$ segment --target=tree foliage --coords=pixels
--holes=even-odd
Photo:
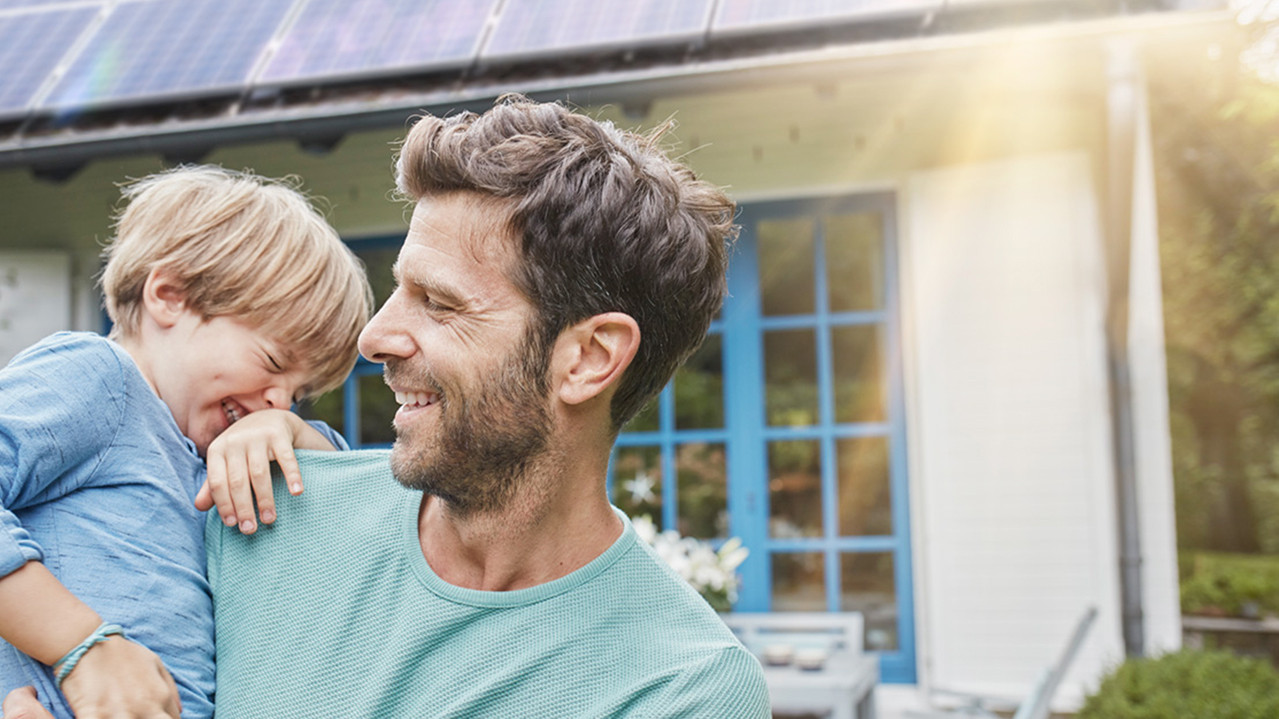
[[[1279,90],[1241,71],[1207,75],[1192,82],[1154,83],[1151,95],[1164,288],[1165,318],[1179,538],[1181,547],[1236,552],[1279,552],[1279,133]]]

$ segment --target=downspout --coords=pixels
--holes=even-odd
[[[1106,335],[1110,402],[1112,421],[1113,466],[1116,487],[1123,640],[1126,656],[1142,657],[1145,647],[1142,575],[1142,555],[1140,537],[1133,398],[1129,349],[1130,277],[1132,242],[1134,178],[1138,92],[1142,92],[1142,79],[1136,45],[1132,39],[1119,38],[1107,46],[1107,117],[1105,226],[1107,291]]]

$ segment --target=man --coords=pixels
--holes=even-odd
[[[606,498],[605,479],[611,446],[624,423],[655,395],[699,343],[722,300],[733,203],[662,153],[656,143],[554,105],[506,96],[485,114],[420,119],[401,147],[396,183],[416,207],[394,271],[399,286],[360,336],[361,354],[385,365],[385,378],[400,403],[392,452],[299,453],[308,491],[294,501],[283,495],[276,525],[248,538],[211,521],[207,538],[218,634],[217,717],[411,716],[436,717],[768,717],[769,707],[761,668],[704,602],[650,551]]]

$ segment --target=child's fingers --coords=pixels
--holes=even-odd
[[[243,534],[251,534],[255,532],[257,527],[253,505],[253,498],[246,456],[237,456],[227,462],[227,483],[234,514],[239,520],[238,527]]]
[[[215,455],[210,451],[205,486],[224,524],[229,527],[237,526],[237,518],[228,487],[226,464],[225,459],[220,454]]]
[[[209,486],[207,478],[198,491],[194,501],[194,506],[201,511],[206,511],[214,506],[214,504]]]
[[[303,487],[301,472],[291,442],[283,438],[273,446],[273,456],[285,479],[290,494],[295,496],[302,493]]]
[[[247,457],[247,468],[253,493],[256,498],[258,514],[263,524],[271,524],[276,518],[269,458],[266,447],[260,444],[254,444],[248,448]]]

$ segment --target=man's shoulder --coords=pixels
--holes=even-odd
[[[327,451],[298,449],[295,453],[301,470],[304,474],[304,479],[322,483],[325,487],[342,488],[375,477],[382,477],[393,480],[390,467],[390,450],[382,449],[366,449],[339,451]]]
[[[206,526],[206,543],[209,554],[228,554],[238,556],[271,556],[276,546],[286,553],[305,546],[306,538],[311,535],[326,537],[333,542],[353,535],[344,528],[360,528],[386,515],[386,507],[410,491],[398,484],[391,474],[388,450],[362,450],[330,451],[296,450],[296,456],[303,480],[304,491],[298,496],[291,495],[278,470],[273,475],[273,487],[278,514],[276,521],[250,536],[241,535],[237,529],[224,527],[215,512],[209,513]]]

